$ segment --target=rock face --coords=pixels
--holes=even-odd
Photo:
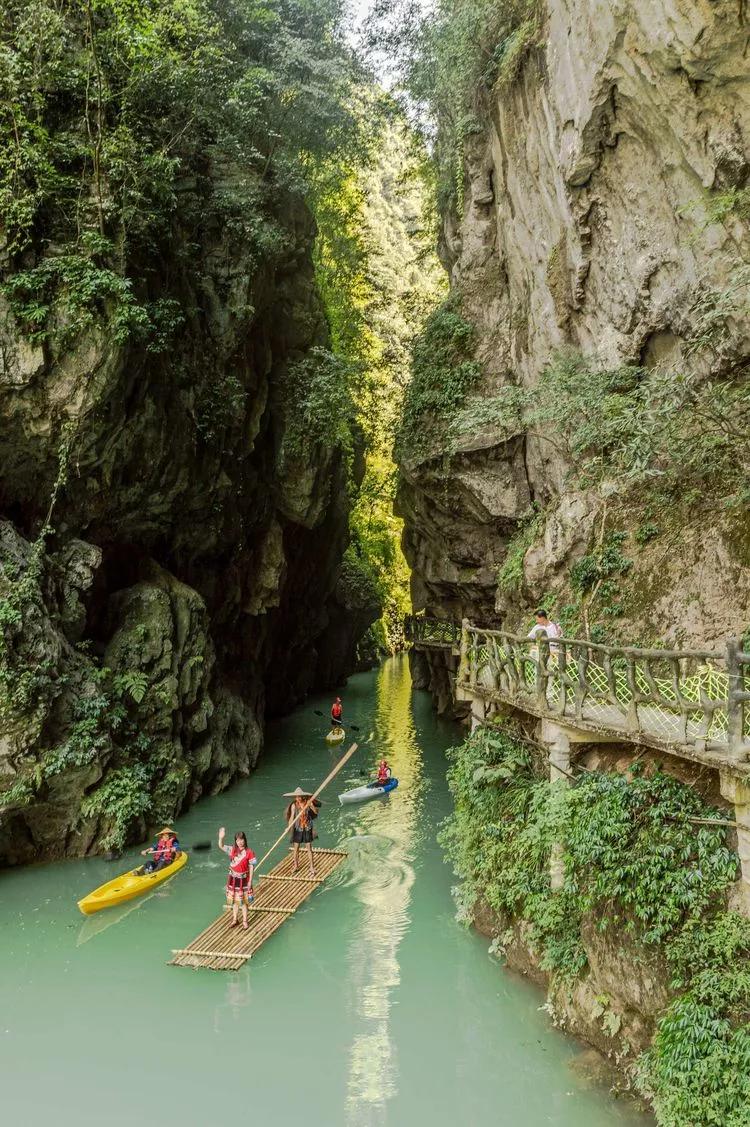
[[[170,293],[179,292],[189,317],[166,352],[157,353],[136,342],[119,342],[105,316],[70,343],[29,344],[3,309],[0,332],[0,516],[0,597],[5,598],[26,574],[33,592],[5,631],[9,668],[0,746],[0,864],[81,853],[142,836],[148,825],[247,774],[258,758],[265,708],[289,709],[312,687],[333,684],[344,675],[353,643],[347,636],[336,653],[330,622],[344,615],[338,590],[341,561],[348,538],[345,469],[338,452],[319,445],[300,453],[283,446],[291,404],[285,398],[286,371],[313,346],[325,345],[328,333],[312,275],[312,217],[297,198],[279,200],[284,252],[265,265],[222,230],[207,231],[201,246],[181,247],[176,233]],[[57,467],[63,421],[72,423],[69,464],[37,575],[31,544],[45,518]],[[31,668],[24,700],[11,671]],[[361,613],[352,630],[365,630],[378,611]],[[322,640],[328,650],[324,667],[316,660]]]
[[[734,0],[676,0],[603,2],[547,0],[539,37],[510,86],[488,95],[481,127],[466,143],[463,215],[444,216],[442,254],[466,319],[476,327],[476,356],[483,366],[477,397],[490,397],[506,385],[533,389],[555,350],[570,347],[610,369],[624,364],[735,380],[750,356],[747,274],[750,247],[747,210],[708,215],[706,201],[744,192],[750,177],[750,73],[747,66],[748,28]],[[628,597],[609,621],[622,640],[656,638],[688,646],[719,644],[748,625],[740,608],[750,596],[747,508],[726,513],[721,499],[685,510],[669,536],[634,535],[644,524],[664,531],[664,513],[650,513],[643,497],[628,495],[618,480],[591,489],[574,482],[570,460],[545,432],[514,434],[487,424],[446,451],[403,461],[398,505],[406,520],[405,551],[413,570],[414,606],[443,617],[518,625],[542,598],[559,610],[568,600],[570,567],[592,549],[601,528],[624,530]],[[700,311],[740,285],[743,297],[726,321],[720,348],[690,349]],[[512,591],[497,584],[509,544],[531,506],[544,515],[535,537],[525,547],[522,576]]]
[[[529,937],[527,924],[500,918],[481,900],[474,910],[473,923],[482,934],[501,942],[506,965],[531,979],[548,990],[547,1007],[557,1025],[592,1045],[604,1056],[618,1063],[623,1070],[650,1045],[657,1022],[672,997],[668,987],[669,969],[664,959],[645,950],[624,932],[602,932],[593,920],[585,921],[581,938],[589,962],[584,976],[573,983],[559,984],[550,990],[549,975],[540,968],[540,957]]]

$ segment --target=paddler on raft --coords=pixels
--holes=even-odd
[[[225,827],[219,829],[218,845],[221,850],[228,854],[230,862],[226,888],[227,904],[232,907],[232,928],[238,924],[238,911],[241,903],[242,909],[242,928],[248,930],[248,905],[254,901],[253,886],[254,865],[258,862],[255,854],[248,846],[245,832],[236,832],[233,846],[224,845]]]
[[[314,877],[316,873],[314,863],[312,845],[316,833],[312,822],[317,817],[321,802],[298,786],[293,792],[288,792],[283,795],[292,799],[286,809],[285,816],[288,827],[291,831],[290,840],[293,846],[293,872],[299,872],[299,848],[301,844],[307,845],[310,875]]]
[[[336,697],[334,702],[331,707],[331,720],[333,728],[336,729],[343,727],[343,705],[340,697]]]

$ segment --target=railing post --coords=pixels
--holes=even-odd
[[[628,654],[626,660],[626,672],[627,682],[631,697],[628,703],[625,719],[625,723],[628,733],[635,735],[640,731],[640,720],[638,702],[640,691],[637,680],[636,660]]]
[[[537,707],[546,711],[547,705],[548,668],[549,648],[549,642],[546,636],[542,636],[537,639],[536,695]]]
[[[738,659],[740,648],[738,640],[733,638],[727,641],[726,648],[726,660],[728,680],[727,701],[727,749],[729,758],[736,760],[742,758],[742,746],[744,742],[743,725],[743,680],[741,663]]]
[[[459,666],[457,680],[460,685],[468,682],[469,664],[469,622],[468,618],[463,618],[461,626],[460,655]]]

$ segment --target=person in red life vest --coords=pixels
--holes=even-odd
[[[341,698],[337,697],[331,707],[331,720],[334,727],[342,727],[343,709]]]
[[[299,850],[300,844],[306,844],[308,851],[309,867],[311,877],[316,875],[313,856],[312,843],[316,834],[313,824],[321,804],[319,800],[313,799],[310,793],[304,791],[298,786],[294,792],[287,792],[283,797],[290,797],[293,801],[287,806],[285,814],[287,825],[291,832],[290,840],[293,846],[293,872],[299,872]]]
[[[248,930],[248,905],[254,901],[253,886],[253,873],[257,859],[254,853],[249,847],[244,832],[236,833],[233,846],[224,845],[225,827],[219,829],[218,845],[221,850],[228,854],[230,862],[226,888],[227,904],[232,907],[232,927],[237,926],[239,906],[242,905],[242,928]]]
[[[378,767],[377,781],[378,785],[385,785],[389,780],[392,773],[390,768],[385,759],[384,759],[379,762]]]
[[[152,855],[152,859],[143,868],[143,872],[148,873],[159,871],[173,862],[180,851],[179,844],[175,831],[169,827],[165,827],[160,831],[153,845],[145,850],[141,851],[142,856]]]

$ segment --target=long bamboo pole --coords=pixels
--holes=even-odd
[[[319,786],[306,805],[286,827],[282,833],[257,864],[255,869],[256,873],[271,854],[281,843],[305,811],[327,786],[358,749],[358,744],[354,743],[340,760],[329,774]]]

